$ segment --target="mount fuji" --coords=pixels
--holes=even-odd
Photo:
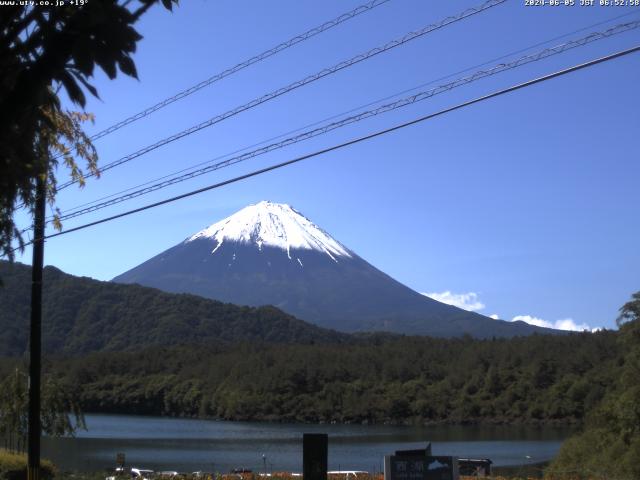
[[[379,331],[449,337],[467,333],[476,337],[508,337],[535,333],[558,333],[557,331],[533,326],[523,322],[507,322],[493,319],[438,302],[412,290],[371,265],[288,205],[265,201],[249,206],[189,237],[182,242],[113,279],[120,283],[135,283],[175,293],[189,293],[226,302],[250,306],[273,305],[299,318],[323,327],[346,332]]]

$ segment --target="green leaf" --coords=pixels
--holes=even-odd
[[[88,83],[86,79],[80,74],[73,72],[74,77],[79,80],[88,91],[95,97],[99,99],[100,99],[97,89],[92,85]]]
[[[111,80],[117,77],[117,73],[114,56],[112,52],[108,52],[103,49],[100,49],[95,52],[96,58],[96,62],[102,69],[107,75]]]
[[[73,102],[78,104],[83,107],[84,107],[86,103],[86,99],[84,94],[72,76],[68,72],[64,71],[57,79],[62,83],[69,97]]]
[[[134,63],[130,56],[122,56],[118,62],[119,67],[122,72],[134,78],[138,79],[137,71]]]
[[[78,41],[74,46],[72,54],[73,60],[76,68],[82,72],[83,74],[88,76],[92,75],[94,67],[93,59],[91,53],[90,47],[86,41]]]

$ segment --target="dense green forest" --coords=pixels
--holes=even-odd
[[[43,335],[48,369],[62,382],[77,391],[84,411],[210,417],[241,420],[376,422],[579,422],[602,398],[613,383],[613,373],[621,361],[615,332],[584,333],[559,336],[533,336],[510,339],[476,340],[467,337],[439,339],[381,334],[348,335],[312,326],[271,307],[255,308],[239,307],[189,295],[170,294],[134,285],[120,285],[67,275],[49,266],[45,272]],[[26,348],[30,269],[25,265],[0,263],[0,276],[6,281],[0,296],[0,354],[10,357],[0,363],[0,371],[15,365]]]
[[[85,411],[212,417],[228,419],[316,422],[551,422],[579,422],[603,397],[612,384],[621,359],[614,332],[605,331],[594,334],[584,333],[558,337],[536,335],[508,340],[436,339],[421,337],[403,337],[371,336],[351,344],[277,345],[246,343],[235,346],[204,347],[200,346],[156,347],[134,352],[105,352],[70,358],[49,358],[45,368],[62,382],[75,387]],[[0,363],[6,369],[17,361],[9,359]]]
[[[640,291],[622,309],[620,330],[483,340],[467,336],[450,339],[379,334],[347,335],[311,326],[272,307],[258,308],[238,307],[193,296],[168,294],[137,286],[118,285],[69,276],[48,267],[45,295],[45,375],[74,393],[83,411],[220,418],[221,419],[313,422],[412,423],[579,423],[581,431],[565,443],[549,472],[577,474],[589,478],[640,479]],[[28,267],[0,263],[1,277],[7,281],[0,295],[0,326],[5,333],[0,339],[0,376],[5,377],[22,365],[27,333],[24,296],[28,294]]]
[[[602,402],[588,412],[583,431],[566,441],[548,472],[561,477],[567,473],[579,472],[580,478],[597,478],[623,480],[636,480],[640,478],[640,292],[633,294],[633,299],[623,306],[619,322],[622,323],[617,339],[619,354],[616,366],[610,373],[613,381]]]
[[[44,272],[43,303],[43,348],[45,352],[70,355],[78,355],[96,351],[128,351],[158,345],[203,344],[228,344],[240,341],[261,341],[279,343],[316,343],[349,341],[349,336],[306,323],[273,307],[254,308],[237,306],[186,294],[172,294],[136,285],[122,285],[69,275],[53,267],[46,267]],[[0,261],[0,278],[3,282],[0,292],[0,356],[21,356],[27,349],[30,296],[31,267],[25,265]]]

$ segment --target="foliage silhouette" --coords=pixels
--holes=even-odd
[[[98,97],[98,93],[90,80],[97,65],[113,80],[119,71],[126,75],[138,77],[132,55],[142,37],[133,27],[140,17],[159,0],[140,0],[136,2],[115,0],[89,1],[76,8],[29,6],[17,4],[3,6],[0,21],[0,69],[2,76],[0,83],[0,253],[13,259],[12,242],[15,238],[22,246],[22,237],[14,222],[13,215],[18,203],[32,210],[35,200],[35,181],[39,176],[49,180],[49,198],[52,203],[55,197],[57,160],[50,160],[60,154],[75,180],[83,180],[82,171],[76,162],[76,158],[86,160],[90,171],[96,173],[96,156],[90,141],[80,128],[78,115],[61,109],[58,90],[63,89],[74,104],[84,108],[86,101],[85,90]],[[169,10],[177,0],[162,0],[162,4]]]
[[[619,319],[620,329],[617,345],[619,353],[616,369],[611,372],[613,383],[602,402],[589,412],[584,430],[579,434],[569,439],[563,446],[558,456],[549,469],[549,474],[556,474],[568,471],[576,472],[582,478],[613,478],[621,480],[631,480],[640,478],[640,292],[635,292],[631,300],[622,307]]]

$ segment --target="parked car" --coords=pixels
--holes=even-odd
[[[131,478],[137,480],[151,480],[153,479],[155,475],[153,470],[135,468],[131,468]]]

